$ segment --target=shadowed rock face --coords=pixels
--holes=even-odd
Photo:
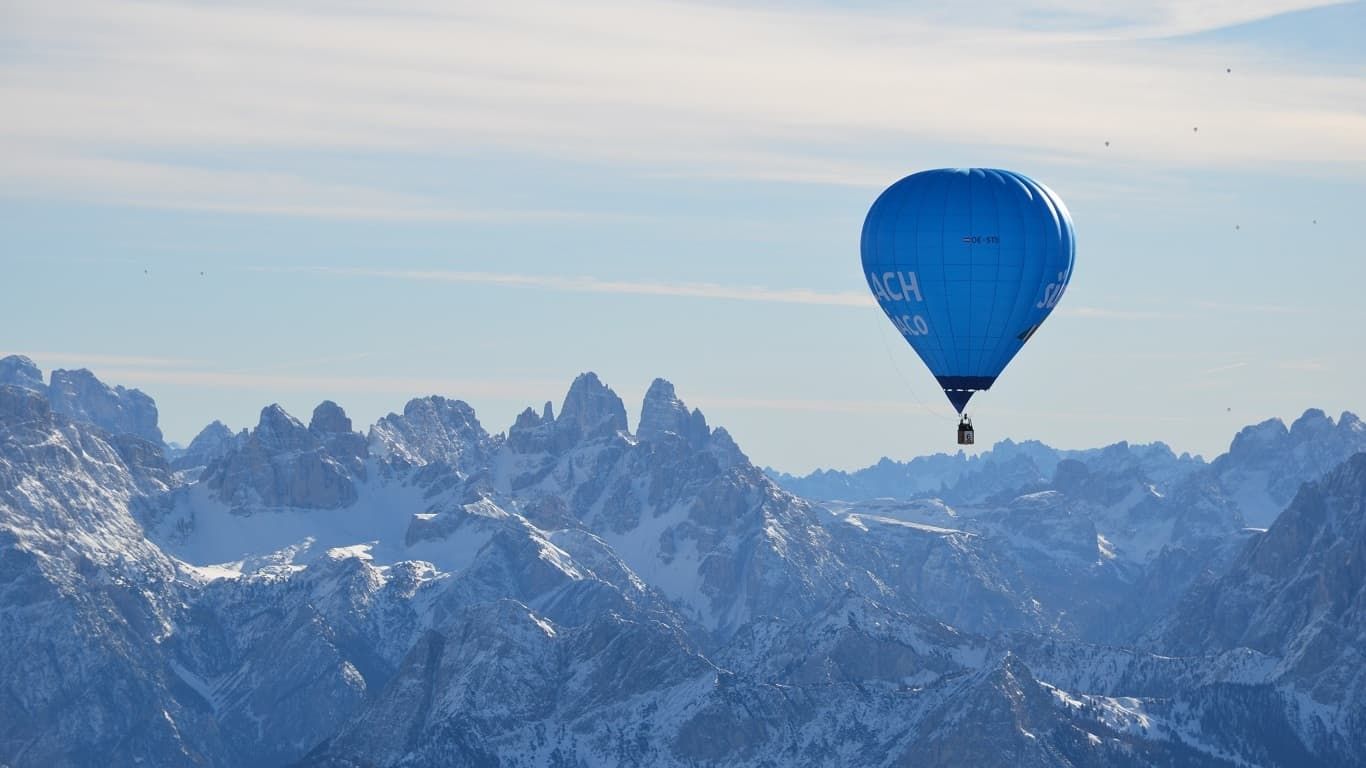
[[[12,355],[0,359],[0,386],[8,385],[40,393],[45,393],[46,389],[40,369],[29,358],[19,355]]]
[[[245,441],[209,466],[202,477],[207,487],[236,509],[245,511],[255,508],[335,509],[353,504],[357,497],[356,480],[363,469],[354,453],[354,441],[342,440],[348,433],[323,435],[334,446],[344,450],[334,455],[326,443],[276,404],[263,409],[257,427],[249,433]]]
[[[352,430],[352,421],[335,402],[328,400],[321,403],[315,408],[310,421],[309,432],[320,441],[328,454],[341,463],[354,475],[363,475],[365,458],[367,454],[367,442],[364,436]]]
[[[615,393],[600,381],[595,373],[583,373],[576,378],[565,397],[560,414],[555,423],[564,432],[579,437],[594,437],[627,431],[627,418],[623,402]]]
[[[1366,453],[1358,454],[1316,482],[1304,485],[1289,506],[1264,533],[1256,534],[1224,573],[1195,585],[1168,619],[1155,629],[1156,646],[1173,653],[1194,654],[1249,648],[1280,660],[1279,683],[1308,697],[1309,704],[1328,713],[1305,740],[1322,751],[1326,743],[1357,756],[1366,752],[1366,580]]]
[[[671,434],[682,438],[695,449],[704,446],[711,434],[702,413],[695,409],[690,413],[685,405],[675,394],[674,385],[663,379],[655,379],[645,395],[637,435],[641,440],[655,440]]]
[[[16,386],[0,384],[0,423],[18,424],[23,422],[48,419],[51,411],[48,401],[39,392]]]
[[[1273,526],[1250,542],[1225,575],[1192,591],[1168,626],[1164,641],[1174,650],[1223,649],[1244,646],[1270,654],[1299,655],[1302,666],[1316,672],[1329,666],[1318,656],[1326,646],[1317,639],[1328,635],[1334,639],[1326,647],[1341,650],[1346,639],[1359,648],[1366,647],[1366,453],[1359,454],[1317,482],[1305,485]]]
[[[158,426],[158,414],[154,401],[141,391],[117,386],[112,388],[99,381],[88,369],[64,370],[59,369],[52,372],[48,395],[53,411],[67,416],[76,421],[93,424],[113,434],[131,434],[159,446],[163,444],[162,434]]]
[[[651,384],[644,397],[639,425],[636,434],[640,439],[647,439],[668,433],[687,436],[689,423],[689,413],[687,407],[677,398],[673,385],[665,380],[656,378]]]
[[[313,412],[309,426],[309,432],[321,436],[337,434],[349,434],[353,432],[351,419],[347,416],[341,407],[331,400],[325,400],[318,405]]]

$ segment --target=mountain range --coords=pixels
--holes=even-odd
[[[1288,427],[1275,419],[1239,431],[1227,453],[1207,463],[1157,444],[1062,452],[1036,442],[1002,442],[980,456],[944,455],[798,478],[758,469],[729,436],[657,379],[646,393],[633,431],[623,401],[591,372],[576,378],[559,406],[524,410],[504,432],[490,433],[464,401],[419,397],[360,432],[337,403],[321,402],[305,423],[274,404],[240,432],[214,421],[184,448],[164,444],[152,398],[78,370],[42,373],[25,357],[0,358],[0,765],[406,766],[825,765],[1136,766],[1365,765],[1366,427],[1354,416],[1309,411]]]

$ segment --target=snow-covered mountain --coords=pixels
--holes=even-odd
[[[1209,471],[1216,476],[1225,493],[1235,500],[1248,523],[1257,527],[1267,527],[1293,498],[1303,482],[1319,478],[1354,454],[1366,451],[1366,425],[1354,413],[1344,412],[1336,423],[1320,409],[1309,409],[1288,427],[1280,419],[1272,419],[1241,430],[1233,440],[1228,452],[1213,461]]]
[[[1289,506],[1264,533],[1258,533],[1227,570],[1218,576],[1210,575],[1185,596],[1178,609],[1153,632],[1164,647],[1175,654],[1250,648],[1276,661],[1270,676],[1284,695],[1283,706],[1296,715],[1310,742],[1324,742],[1323,748],[1366,756],[1366,454],[1358,454],[1314,483],[1302,486]]]
[[[906,500],[936,498],[952,503],[971,504],[994,498],[1011,498],[1029,490],[1045,490],[1062,462],[1077,462],[1107,474],[1139,473],[1161,493],[1194,475],[1210,476],[1233,502],[1248,525],[1264,528],[1283,510],[1303,482],[1317,478],[1358,452],[1366,451],[1366,425],[1352,412],[1344,412],[1336,423],[1320,409],[1308,409],[1288,427],[1278,418],[1244,428],[1234,437],[1229,450],[1210,463],[1184,453],[1178,456],[1163,442],[1135,446],[1124,441],[1101,449],[1057,450],[1036,441],[1015,442],[1006,439],[978,455],[940,454],[899,462],[885,458],[871,466],[851,472],[821,469],[801,477],[766,469],[767,473],[784,488],[805,498],[859,502],[887,499]]]
[[[1015,442],[1006,438],[978,455],[970,456],[962,452],[918,457],[904,462],[884,458],[872,466],[850,472],[820,469],[804,476],[796,476],[766,468],[766,473],[784,488],[806,498],[852,502],[885,498],[898,499],[938,498],[954,503],[972,503],[998,495],[1045,487],[1061,461],[1073,460],[1114,473],[1128,467],[1140,471],[1162,488],[1205,466],[1204,460],[1184,453],[1178,456],[1163,442],[1135,446],[1124,441],[1101,449],[1078,450],[1057,450],[1037,441]]]
[[[934,459],[962,470],[919,499],[818,503],[782,489],[661,379],[648,389],[633,433],[623,401],[592,373],[575,379],[559,408],[526,409],[504,434],[490,434],[465,402],[434,396],[415,399],[361,433],[336,403],[322,402],[305,424],[275,405],[239,434],[215,422],[171,460],[143,400],[84,374],[44,383],[32,362],[11,357],[0,362],[0,765],[1041,765],[1362,765],[1361,677],[1350,669],[1359,647],[1360,541],[1366,521],[1359,459],[1304,492],[1268,533],[1245,530],[1240,480],[1275,462],[1261,449],[1205,464],[1152,445],[1061,453],[1035,443],[1001,445],[987,459]],[[1340,443],[1258,476],[1258,492],[1274,493],[1298,475],[1316,474],[1355,434],[1342,419]]]
[[[139,390],[117,386],[111,387],[98,380],[89,369],[66,370],[60,369],[51,372],[50,383],[43,384],[41,372],[29,358],[13,354],[0,360],[0,386],[12,386],[43,394],[53,412],[67,416],[73,421],[95,425],[112,434],[130,434],[160,447],[164,441],[158,425],[158,416],[154,400]]]

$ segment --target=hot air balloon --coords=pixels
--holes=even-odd
[[[1072,274],[1075,247],[1071,216],[1055,192],[1025,176],[1005,169],[934,169],[909,175],[887,188],[873,204],[863,225],[861,245],[863,271],[879,306],[930,370],[960,415],[959,444],[971,444],[974,438],[971,421],[963,412],[974,392],[988,389],[1060,301]]]

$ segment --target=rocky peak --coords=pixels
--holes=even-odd
[[[514,430],[524,430],[538,427],[544,423],[542,417],[536,413],[536,411],[530,407],[526,407],[517,417],[512,428]]]
[[[1289,435],[1296,439],[1311,439],[1315,436],[1331,432],[1334,428],[1334,422],[1323,410],[1316,408],[1309,408],[1292,423],[1289,429]]]
[[[1248,523],[1257,526],[1269,525],[1296,493],[1302,483],[1316,479],[1357,452],[1366,451],[1366,432],[1355,415],[1346,412],[1337,425],[1321,409],[1309,409],[1288,428],[1277,418],[1241,430],[1234,439],[1229,451],[1210,465],[1229,496],[1237,498]]]
[[[1353,413],[1349,411],[1345,411],[1339,416],[1338,429],[1343,432],[1359,434],[1366,433],[1366,424]]]
[[[1236,434],[1226,455],[1231,456],[1238,456],[1265,451],[1281,443],[1289,434],[1289,430],[1280,418],[1271,418],[1257,424],[1245,427]]]
[[[316,442],[308,429],[299,421],[289,414],[278,404],[273,404],[262,409],[257,427],[251,432],[252,439],[267,447],[278,450],[293,449],[305,449],[314,447]]]
[[[687,407],[676,395],[674,385],[660,377],[653,381],[644,398],[637,435],[641,440],[654,440],[670,434],[684,438],[693,448],[699,448],[706,443],[710,431],[700,410],[694,410],[690,413]]]
[[[163,444],[163,437],[158,425],[158,413],[153,399],[137,389],[127,389],[121,386],[108,387],[87,369],[69,370],[52,370],[48,396],[54,412],[65,415],[75,421],[93,424],[112,434],[129,434],[142,438],[159,446]]]
[[[235,444],[237,439],[233,432],[220,421],[215,420],[200,431],[182,453],[174,459],[171,465],[174,469],[186,469],[198,466],[205,466],[227,454]]]
[[[464,469],[484,453],[489,436],[476,417],[474,410],[465,402],[434,395],[429,397],[412,399],[406,404],[402,415],[390,414],[380,419],[371,429],[370,442],[379,454],[393,457],[417,466],[443,461],[453,468]]]
[[[700,409],[694,408],[689,417],[689,433],[690,439],[695,438],[698,445],[705,443],[710,431],[705,418]]]
[[[521,412],[512,426],[508,431],[507,444],[512,451],[521,454],[529,454],[552,451],[556,444],[554,415],[549,402],[547,402],[540,416],[529,406]]]
[[[555,420],[558,427],[567,433],[575,433],[581,437],[609,435],[627,430],[627,415],[622,400],[591,371],[579,375],[572,384],[564,400],[559,417]]]
[[[728,467],[739,464],[749,464],[749,459],[743,452],[738,445],[723,427],[716,427],[710,434],[707,449],[720,459],[723,467]]]
[[[340,406],[331,400],[323,400],[314,410],[308,428],[311,433],[317,436],[340,434],[349,434],[353,432],[351,420]]]
[[[349,505],[357,499],[356,479],[363,476],[364,468],[355,451],[354,441],[364,450],[364,438],[353,433],[326,436],[322,441],[276,403],[263,409],[257,427],[242,440],[236,440],[226,453],[207,467],[203,476],[206,485],[236,510],[247,511],[258,507],[275,508],[330,509]],[[346,449],[333,453],[339,440]]]
[[[321,441],[332,456],[345,464],[353,473],[363,474],[363,466],[367,453],[367,439],[352,429],[352,422],[341,407],[332,401],[326,400],[319,404],[313,412],[309,426],[309,432]]]
[[[686,434],[689,421],[689,411],[682,401],[677,398],[674,386],[669,382],[661,378],[655,378],[644,397],[637,434],[641,439],[647,439],[667,433],[682,435]]]
[[[0,359],[0,385],[7,385],[45,394],[46,388],[43,382],[41,371],[30,358],[20,355],[11,355]]]
[[[234,437],[232,430],[219,420],[214,420],[199,432],[186,449],[187,453],[197,450],[202,450],[231,441]]]

